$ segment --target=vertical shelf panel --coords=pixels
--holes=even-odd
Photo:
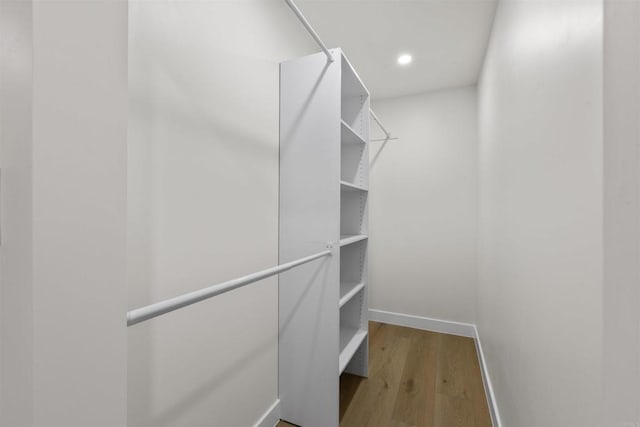
[[[280,234],[279,261],[284,263],[325,249],[328,242],[336,242],[339,236],[340,200],[339,180],[340,168],[340,62],[328,64],[325,55],[321,53],[282,63],[280,69]],[[294,269],[279,275],[279,390],[281,417],[289,422],[307,427],[321,427],[338,426],[338,398],[339,378],[336,372],[339,368],[336,355],[339,351],[339,256],[331,256]]]

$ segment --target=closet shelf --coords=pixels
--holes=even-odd
[[[351,183],[346,181],[340,181],[341,189],[341,190],[350,191],[359,191],[366,192],[369,190],[365,188]]]
[[[367,335],[367,330],[350,328],[340,328],[340,345],[339,368],[339,374],[342,374],[347,365],[358,349],[366,337]]]
[[[360,97],[362,96],[367,98],[371,95],[353,66],[343,53],[341,53],[342,85],[342,96]]]
[[[364,283],[360,282],[361,283],[340,283],[340,294],[339,307],[341,308],[364,288]]]
[[[360,235],[341,235],[340,238],[340,247],[348,245],[364,240],[368,238],[368,236],[363,234],[358,234]]]
[[[348,144],[359,144],[363,145],[367,143],[348,123],[341,119],[341,142]]]

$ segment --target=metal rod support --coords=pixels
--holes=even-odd
[[[327,250],[293,261],[232,280],[195,291],[143,307],[129,311],[126,316],[127,320],[127,326],[131,326],[170,312],[196,303],[255,282],[286,271],[295,267],[332,254],[331,248]]]
[[[370,139],[369,142],[383,142],[393,140],[397,140],[400,138],[398,137],[385,137],[387,138]]]
[[[370,109],[370,113],[375,122],[376,122],[385,134],[387,138],[387,139],[391,138],[391,135],[382,124],[372,109]]]
[[[292,0],[284,0],[307,30],[324,52],[326,54],[328,62],[334,62],[334,58],[318,35],[299,9]]]

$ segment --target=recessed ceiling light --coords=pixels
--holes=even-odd
[[[411,63],[412,61],[412,56],[408,54],[401,54],[397,59],[398,64],[403,65],[407,65]]]

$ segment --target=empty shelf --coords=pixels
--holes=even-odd
[[[339,367],[339,374],[342,374],[347,365],[367,335],[367,331],[365,330],[349,328],[340,328],[340,344]]]
[[[361,241],[367,239],[367,235],[363,235],[361,234],[359,235],[342,235],[340,238],[340,246],[344,246]]]
[[[356,71],[344,54],[341,55],[342,63],[342,74],[341,76],[342,80],[341,84],[342,88],[342,96],[360,97],[362,96],[369,97],[369,92]]]
[[[346,181],[340,181],[341,189],[341,190],[350,191],[361,191],[366,192],[369,191],[365,188],[351,183]]]
[[[341,120],[341,139],[342,143],[353,144],[366,144],[366,141],[348,124],[343,120]]]
[[[340,294],[339,307],[342,307],[344,305],[359,292],[364,288],[364,283],[340,283]]]

